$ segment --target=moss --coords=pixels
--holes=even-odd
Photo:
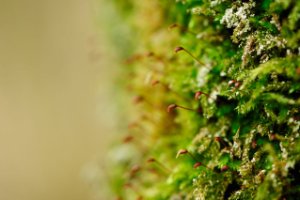
[[[120,161],[115,164],[110,174],[115,195],[122,199],[198,199],[293,199],[300,194],[299,170],[300,156],[300,82],[300,36],[299,32],[300,16],[300,1],[263,0],[258,2],[254,1],[203,0],[195,1],[184,0],[178,1],[157,0],[142,2],[135,0],[115,0],[117,7],[130,7],[124,14],[130,27],[135,34],[135,54],[127,60],[124,70],[126,74],[122,81],[126,83],[127,94],[135,98],[128,114],[129,127],[124,140],[116,148],[122,153]],[[125,147],[130,151],[122,151]]]

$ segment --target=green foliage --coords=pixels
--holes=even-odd
[[[124,66],[125,75],[123,81],[134,101],[126,120],[129,124],[124,141],[117,145],[115,155],[117,161],[110,172],[112,187],[115,195],[122,199],[172,200],[183,199],[209,200],[226,199],[236,200],[241,199],[297,199],[300,195],[300,55],[300,1],[292,0],[233,1],[225,0],[198,0],[154,0],[142,2],[137,0],[115,0],[117,8],[128,8],[124,14],[124,18],[135,34],[135,55],[129,58]]]

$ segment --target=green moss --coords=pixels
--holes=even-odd
[[[157,0],[142,2],[135,0],[115,0],[117,7],[130,8],[125,12],[128,23],[135,35],[135,52],[124,67],[127,74],[124,78],[129,95],[136,97],[127,119],[131,123],[126,134],[130,136],[131,140],[117,145],[119,161],[114,165],[109,173],[113,181],[112,187],[116,196],[123,199],[198,199],[294,199],[300,196],[300,149],[300,90],[300,36],[299,32],[300,18],[300,1],[284,1],[278,0],[250,1],[207,0],[191,1],[187,0],[177,1]],[[183,149],[189,151],[176,156]],[[174,49],[179,46],[184,48],[179,48],[175,54]],[[167,109],[170,104],[176,104],[168,110]],[[131,149],[124,152],[124,148]]]

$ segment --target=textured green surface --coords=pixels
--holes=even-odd
[[[129,58],[123,67],[126,73],[123,86],[134,99],[126,120],[129,125],[124,141],[117,145],[113,152],[114,162],[110,172],[112,189],[115,196],[121,199],[153,199],[157,200],[170,199],[174,200],[187,199],[205,200],[232,199],[297,199],[300,195],[300,90],[300,1],[292,0],[233,1],[221,0],[178,1],[154,0],[141,2],[140,0],[115,0],[116,6],[123,17],[122,23],[127,23],[131,28],[134,41],[129,51],[137,52]]]

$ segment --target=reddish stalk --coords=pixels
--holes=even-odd
[[[210,170],[213,170],[205,165],[202,165],[204,164],[200,162],[196,162],[193,166],[194,170],[195,169],[201,166],[202,166]]]
[[[177,158],[181,155],[185,155],[186,154],[190,156],[196,163],[197,161],[197,160],[194,155],[191,154],[188,150],[184,149],[180,149],[177,153],[176,158]]]
[[[197,109],[189,108],[175,104],[170,104],[167,109],[168,114],[169,113],[173,112],[176,108],[180,108],[186,110],[195,112],[200,113],[202,112],[202,109],[201,108]]]
[[[193,166],[194,170],[195,169],[199,167],[203,165],[202,164],[201,162],[196,162]]]
[[[173,94],[180,98],[181,99],[186,100],[184,101],[188,101],[190,100],[186,98],[177,92],[171,89],[168,85],[164,83],[159,81],[160,80],[153,80],[151,83],[152,86],[160,85],[167,90],[172,92],[172,94]]]
[[[178,24],[175,23],[171,25],[167,28],[170,30],[175,29],[173,28],[178,28],[182,31],[189,33],[196,36],[197,34],[195,32],[191,31],[184,27]]]
[[[138,95],[132,98],[134,99],[132,100],[133,104],[137,105],[143,103],[145,103],[152,107],[157,108],[159,108],[151,103],[153,102],[151,102],[147,99],[140,95]]]
[[[160,81],[158,80],[153,80],[152,82],[151,80],[151,85],[154,86],[160,83]]]
[[[141,170],[141,167],[138,165],[133,165],[130,170],[130,178],[133,178],[135,175],[136,174]]]
[[[171,173],[171,170],[164,165],[160,162],[153,158],[150,158],[146,161],[149,163],[154,163],[166,172],[169,173]]]
[[[175,104],[170,104],[167,108],[167,112],[169,113],[173,112],[176,108],[180,108],[185,110],[197,112],[201,112],[200,111],[199,109],[195,109],[189,108]]]
[[[131,135],[127,135],[129,136],[125,136],[123,139],[123,143],[129,143],[133,141],[134,139],[135,138]]]
[[[141,199],[142,197],[142,196],[136,188],[130,183],[126,183],[125,182],[124,187],[130,189],[137,195],[137,199]]]
[[[202,96],[200,95],[205,95],[208,99],[209,97],[209,95],[208,94],[201,91],[197,91],[194,96],[195,100],[197,100]]]
[[[198,64],[202,65],[206,67],[206,65],[191,53],[191,52],[180,46],[178,48],[177,46],[174,50],[175,53],[177,53],[181,51],[183,51],[187,53],[189,55],[195,60],[199,63]]]

